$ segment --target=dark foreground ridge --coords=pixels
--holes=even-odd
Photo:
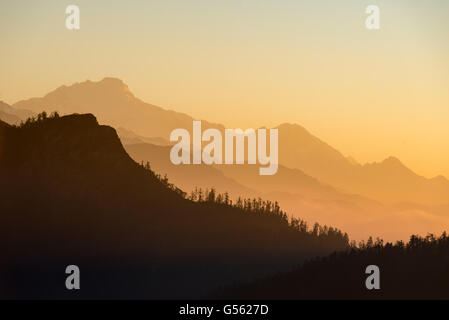
[[[215,294],[213,298],[244,299],[286,299],[290,300],[295,299],[449,299],[449,237],[444,233],[439,237],[429,235],[425,237],[412,236],[408,243],[398,242],[394,245],[390,243],[384,244],[380,240],[374,243],[370,241],[359,248],[352,248],[344,252],[334,253],[326,257],[318,258],[308,262],[292,271],[265,278],[245,285],[239,285],[222,289]],[[380,290],[367,290],[365,282],[369,275],[364,272],[369,265],[377,265],[380,270]]]
[[[209,198],[198,201],[186,200],[182,193],[150,170],[132,160],[124,150],[114,129],[99,125],[92,114],[59,117],[42,115],[17,127],[0,122],[0,253],[0,298],[185,298],[206,296],[219,287],[248,281],[280,271],[286,271],[308,258],[348,249],[348,237],[333,228],[321,228],[308,231],[302,223],[288,221],[285,215],[277,210],[232,206]],[[79,266],[81,273],[81,290],[71,291],[65,289],[65,267],[72,264]]]

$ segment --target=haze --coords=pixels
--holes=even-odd
[[[390,156],[396,156],[417,173],[430,177],[440,174],[449,177],[449,43],[446,36],[449,29],[449,2],[442,0],[424,1],[375,1],[381,7],[381,30],[369,31],[364,28],[365,8],[370,2],[344,0],[340,1],[207,1],[76,1],[81,11],[81,31],[70,31],[65,28],[65,7],[71,3],[67,1],[21,1],[3,0],[0,5],[0,35],[3,43],[0,58],[0,99],[10,104],[22,99],[43,95],[64,83],[68,85],[83,79],[99,80],[106,76],[114,76],[125,80],[137,97],[147,102],[190,114],[197,118],[224,124],[229,127],[272,127],[287,121],[300,124],[347,155],[362,163],[382,160]]]

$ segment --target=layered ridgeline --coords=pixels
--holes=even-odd
[[[133,161],[126,153],[113,127],[99,125],[93,114],[48,117],[41,115],[17,128],[0,121],[0,217],[0,296],[7,298],[21,297],[34,298],[50,297],[79,298],[180,298],[206,295],[219,286],[246,281],[278,271],[287,270],[308,258],[346,249],[349,237],[332,228],[316,226],[307,228],[305,222],[298,220],[290,221],[277,205],[259,200],[244,200],[232,205],[225,195],[217,195],[213,192],[192,195],[192,200],[185,198],[185,194],[149,169]],[[65,267],[73,263],[81,268],[81,290],[76,292],[65,290]]]
[[[429,233],[437,234],[449,229],[449,206],[430,206],[411,203],[405,204],[388,204],[355,194],[349,194],[325,184],[297,169],[293,169],[280,165],[276,174],[271,176],[262,176],[258,174],[260,166],[247,164],[239,165],[174,165],[170,160],[170,146],[158,146],[147,143],[137,143],[124,146],[129,155],[138,163],[149,161],[156,172],[163,174],[167,174],[171,181],[189,193],[197,187],[208,188],[214,187],[221,192],[227,191],[233,199],[241,195],[249,197],[259,197],[279,202],[281,206],[291,214],[311,222],[317,222],[334,226],[349,233],[352,239],[359,240],[366,240],[369,236],[380,237],[386,241],[407,240],[411,234],[425,235]]]
[[[449,182],[446,178],[439,176],[429,179],[418,175],[404,165],[398,158],[390,157],[381,162],[362,165],[350,160],[334,148],[309,132],[298,124],[283,123],[279,125],[279,163],[287,168],[300,170],[306,174],[347,193],[362,195],[386,203],[412,202],[422,205],[438,206],[449,204]],[[106,78],[98,82],[88,81],[60,87],[42,97],[20,101],[12,105],[17,110],[30,110],[36,113],[44,111],[50,112],[56,110],[62,114],[79,113],[94,113],[101,123],[132,131],[134,136],[168,139],[172,130],[179,128],[191,129],[193,118],[188,115],[146,103],[134,96],[125,83],[117,78]],[[203,130],[210,128],[224,129],[223,125],[202,121]]]
[[[32,112],[28,110],[23,110],[14,108],[2,101],[0,101],[0,121],[3,121],[9,124],[16,125],[27,119],[29,117],[33,116],[33,112]]]
[[[176,128],[191,129],[193,118],[187,115],[148,104],[135,97],[120,79],[106,78],[97,82],[88,81],[60,87],[40,98],[33,98],[15,103],[12,108],[19,110],[29,109],[36,113],[57,110],[64,114],[71,113],[94,113],[101,122],[115,127],[129,154],[137,161],[150,161],[157,172],[168,175],[169,179],[189,193],[196,187],[215,187],[221,192],[227,191],[233,195],[255,196],[278,201],[289,213],[314,222],[330,224],[350,233],[351,237],[358,240],[365,239],[370,235],[393,241],[399,239],[407,240],[410,234],[440,233],[449,228],[449,182],[442,176],[429,179],[418,175],[403,165],[400,160],[392,157],[382,162],[362,165],[352,161],[298,124],[282,124],[277,127],[279,131],[279,170],[275,176],[260,177],[256,166],[245,165],[209,166],[204,165],[190,166],[175,166],[169,161],[169,133]],[[213,127],[223,131],[223,126],[202,121],[203,130]]]

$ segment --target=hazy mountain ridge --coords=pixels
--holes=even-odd
[[[391,157],[380,163],[359,164],[313,135],[300,125],[285,123],[277,127],[279,131],[279,148],[280,170],[276,176],[261,178],[251,166],[217,166],[213,169],[205,166],[181,166],[177,168],[170,164],[167,149],[157,156],[159,148],[148,157],[134,155],[136,160],[158,161],[157,172],[163,174],[167,173],[170,180],[180,185],[188,191],[196,186],[204,188],[214,186],[220,191],[227,191],[232,195],[274,197],[293,215],[307,218],[311,222],[330,223],[351,232],[356,239],[362,239],[371,234],[388,239],[406,238],[411,233],[441,232],[448,223],[449,182],[442,176],[429,179],[419,176],[402,164],[399,159]],[[87,81],[69,86],[63,86],[41,98],[36,98],[19,102],[13,106],[41,111],[44,106],[51,106],[48,111],[59,110],[65,112],[98,111],[106,120],[102,121],[117,127],[124,145],[146,142],[159,145],[167,144],[170,130],[175,127],[183,127],[190,131],[193,119],[186,115],[147,104],[134,97],[125,84],[120,79],[106,78],[98,82]],[[133,123],[148,134],[144,134],[134,128]],[[225,130],[221,125],[213,125],[220,130]],[[203,122],[203,129],[212,124]]]
[[[418,175],[402,164],[400,160],[394,157],[390,157],[379,163],[375,162],[361,165],[352,161],[324,142],[310,134],[307,130],[298,125],[284,124],[279,126],[279,161],[287,167],[299,169],[312,176],[347,193],[360,194],[384,202],[391,203],[407,201],[430,205],[441,204],[447,204],[449,200],[449,183],[448,179],[439,178],[437,184],[435,178],[429,179]]]
[[[413,202],[429,205],[445,204],[449,203],[449,181],[443,178],[427,179],[416,174],[401,163],[390,158],[382,162],[362,165],[343,155],[337,150],[313,135],[300,125],[285,123],[278,126],[279,134],[279,163],[290,169],[298,169],[326,184],[332,186],[345,193],[358,194],[386,203]],[[137,136],[143,137],[168,139],[170,132],[176,128],[184,128],[191,131],[193,118],[187,115],[148,104],[136,98],[123,81],[113,78],[106,78],[98,82],[87,81],[69,86],[62,86],[41,98],[34,98],[17,102],[13,106],[17,108],[29,109],[38,112],[45,110],[49,112],[56,110],[62,113],[95,113],[100,121],[118,128],[122,127],[135,132]],[[224,130],[222,125],[202,121],[203,130],[211,127]],[[123,140],[127,144],[146,141],[135,137],[130,139],[124,135]]]
[[[1,120],[9,124],[18,125],[21,121],[25,121],[28,117],[30,117],[34,115],[34,113],[28,110],[16,109],[14,108],[2,101],[0,101],[0,120]]]
[[[68,261],[81,266],[86,282],[79,298],[120,297],[124,298],[187,297],[202,295],[217,286],[287,269],[309,257],[347,248],[348,238],[334,229],[326,228],[319,234],[304,230],[302,224],[291,225],[282,212],[251,211],[248,207],[233,207],[207,198],[200,202],[188,201],[175,189],[130,158],[124,149],[114,129],[108,126],[100,126],[93,115],[71,115],[58,118],[40,118],[16,128],[0,121],[0,190],[2,197],[0,212],[2,219],[0,226],[0,270],[7,280],[2,286],[1,297],[72,297],[60,282],[60,275]]]
[[[162,174],[167,174],[170,180],[189,193],[197,187],[202,189],[214,187],[218,192],[228,192],[233,199],[238,196],[251,197],[260,197],[278,202],[291,215],[304,218],[310,223],[330,224],[348,232],[352,239],[362,240],[372,236],[378,236],[389,241],[401,239],[406,240],[412,233],[424,235],[430,232],[439,233],[445,230],[449,225],[449,206],[436,206],[418,205],[414,203],[402,203],[394,205],[389,205],[355,194],[346,194],[326,185],[296,169],[290,169],[280,165],[277,175],[269,176],[259,176],[257,165],[216,165],[212,166],[202,165],[173,165],[169,158],[170,146],[155,146],[148,144],[125,145],[125,148],[136,162],[149,161],[155,171]]]
[[[26,108],[36,112],[40,112],[44,110],[48,112],[57,111],[62,114],[81,113],[93,113],[98,117],[99,121],[117,128],[122,127],[133,131],[139,135],[147,137],[169,137],[171,131],[176,128],[191,128],[192,124],[193,118],[185,114],[166,109],[146,103],[135,97],[124,83],[120,79],[112,78],[105,78],[98,82],[87,81],[74,84],[70,86],[62,86],[41,98],[35,98],[19,101],[12,106],[18,108]],[[203,128],[214,127],[221,127],[220,125],[216,125],[203,121]]]
[[[9,124],[15,125],[20,123],[21,119],[18,117],[14,115],[9,114],[2,111],[0,111],[0,120],[5,122]]]
[[[121,127],[117,128],[116,129],[117,133],[123,145],[138,144],[143,143],[147,143],[155,145],[166,146],[170,145],[171,143],[170,141],[164,138],[160,137],[145,137],[138,135],[132,131],[128,129]]]
[[[169,158],[171,146],[158,146],[147,143],[138,143],[124,146],[129,155],[137,162],[141,162],[145,163],[149,160],[152,170],[162,175],[167,174],[170,181],[184,190],[189,193],[196,188],[201,188],[204,190],[207,188],[215,188],[217,192],[221,193],[228,192],[234,200],[239,196],[246,197],[256,197],[261,195],[261,193],[242,185],[235,180],[231,178],[226,177],[221,170],[212,166],[202,164],[198,165],[175,165],[170,162]]]

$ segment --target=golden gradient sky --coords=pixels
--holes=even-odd
[[[417,173],[430,177],[440,174],[449,175],[449,0],[362,1],[358,0],[262,1],[195,1],[97,1],[2,0],[0,4],[0,33],[2,44],[0,55],[0,99],[12,104],[18,100],[43,95],[61,85],[113,76],[124,80],[136,96],[147,102],[190,114],[195,117],[225,124],[229,127],[244,127],[275,126],[284,122],[299,123],[326,142],[362,163],[382,160],[391,155],[396,156]],[[71,32],[65,28],[65,7],[70,4],[78,4],[81,11],[81,30]],[[377,4],[381,10],[381,30],[369,31],[364,27],[366,5]]]

